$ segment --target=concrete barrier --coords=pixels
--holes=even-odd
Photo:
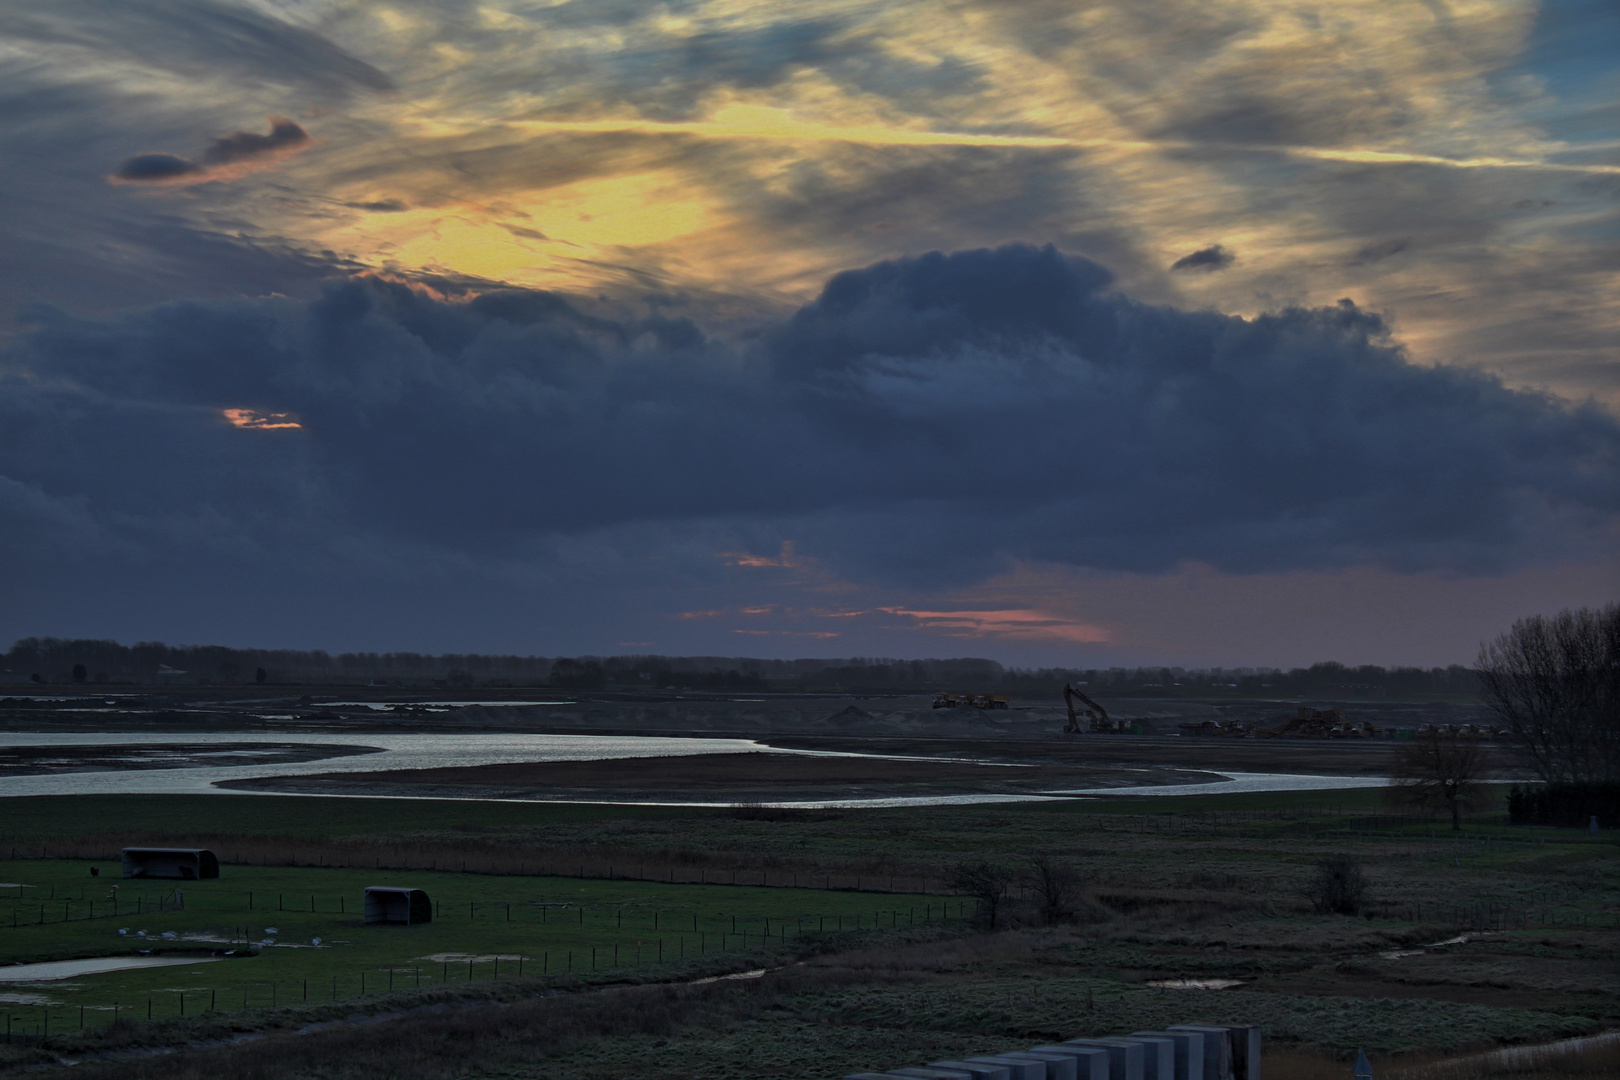
[[[1169,1038],[1174,1045],[1174,1063],[1173,1070],[1174,1080],[1203,1080],[1204,1044],[1205,1035],[1200,1032],[1182,1031],[1132,1032],[1132,1037],[1151,1038]]]
[[[990,1064],[953,1060],[930,1062],[927,1067],[933,1069],[958,1070],[967,1072],[977,1080],[1011,1080],[1011,1066],[1004,1064]]]
[[[1233,1057],[1233,1069],[1236,1080],[1261,1080],[1261,1038],[1259,1026],[1229,1026]]]
[[[1075,1046],[1066,1043],[1040,1046],[1034,1048],[1034,1052],[1049,1053],[1062,1053],[1076,1058],[1078,1080],[1109,1080],[1110,1065],[1108,1052],[1104,1048]]]
[[[1013,1059],[1030,1062],[1044,1067],[1044,1073],[1038,1074],[1046,1080],[1080,1080],[1079,1059],[1071,1054],[1043,1053],[1035,1051],[1011,1052],[999,1056],[1006,1059]]]
[[[1141,1043],[1143,1047],[1143,1066],[1145,1080],[1175,1080],[1175,1042],[1167,1037],[1133,1034],[1121,1040]]]
[[[1171,1032],[1182,1031],[1201,1033],[1204,1037],[1204,1069],[1201,1080],[1233,1080],[1231,1042],[1230,1031],[1226,1028],[1207,1025],[1175,1025],[1166,1030]]]
[[[1126,1036],[1080,1037],[1061,1043],[1036,1046],[1026,1050],[934,1062],[929,1065],[850,1074],[843,1080],[1261,1080],[1261,1031],[1256,1025],[1174,1025],[1161,1031],[1138,1031]]]
[[[1019,1059],[1002,1055],[990,1055],[965,1059],[967,1064],[983,1064],[1000,1066],[1009,1069],[1009,1080],[1047,1080],[1046,1063],[1037,1061]]]
[[[1146,1080],[1144,1067],[1145,1049],[1142,1043],[1113,1039],[1067,1039],[1065,1045],[1100,1048],[1108,1051],[1109,1065],[1109,1080]]]

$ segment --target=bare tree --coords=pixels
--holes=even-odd
[[[1419,806],[1444,808],[1450,814],[1454,830],[1460,830],[1462,811],[1471,809],[1481,789],[1481,781],[1486,771],[1485,756],[1479,739],[1432,728],[1418,735],[1414,741],[1404,747],[1395,765],[1391,791],[1396,801]]]
[[[1620,603],[1597,609],[1563,610],[1553,617],[1534,616],[1516,621],[1510,629],[1482,647],[1475,667],[1485,702],[1508,728],[1528,763],[1544,781],[1594,782],[1620,780]]]
[[[1046,924],[1051,925],[1072,920],[1081,898],[1081,878],[1077,870],[1071,865],[1059,862],[1045,852],[1032,855],[1026,873],[1027,884],[1034,896],[1041,918]]]
[[[950,888],[977,900],[979,905],[978,916],[992,931],[997,927],[1013,881],[1013,875],[1006,867],[989,861],[959,863],[949,869],[945,879]]]

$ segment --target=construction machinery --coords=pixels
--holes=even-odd
[[[1006,696],[998,695],[941,693],[937,695],[932,704],[933,709],[954,708],[964,705],[982,709],[1010,709],[1010,699]]]
[[[1274,727],[1256,727],[1253,733],[1261,737],[1277,737],[1319,739],[1376,738],[1382,736],[1382,729],[1368,722],[1357,723],[1347,720],[1343,709],[1338,707],[1321,710],[1301,705],[1293,716]]]
[[[1086,731],[1093,733],[1120,733],[1129,730],[1127,722],[1110,718],[1105,709],[1071,684],[1065,684],[1063,693],[1068,713],[1068,720],[1064,732],[1077,734]],[[1080,720],[1082,712],[1088,721],[1083,729]]]

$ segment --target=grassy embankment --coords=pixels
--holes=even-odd
[[[809,934],[905,927],[961,918],[962,903],[936,897],[721,885],[708,886],[550,877],[494,877],[471,873],[330,868],[225,866],[219,880],[177,883],[90,879],[88,861],[15,860],[0,864],[0,875],[24,888],[0,889],[0,963],[121,955],[198,956],[199,964],[89,975],[29,987],[32,1009],[4,1002],[0,983],[0,1007],[32,1031],[53,1011],[57,1027],[78,1028],[81,1005],[88,1010],[87,1025],[111,1023],[114,1008],[141,1019],[298,1003],[346,1000],[365,994],[529,976],[574,974],[648,978],[647,965],[782,950]],[[438,911],[432,923],[409,927],[364,925],[360,916],[364,886],[378,884],[424,888]],[[217,956],[227,950],[251,955]]]
[[[1129,1030],[1196,1017],[1260,1022],[1279,1051],[1267,1077],[1318,1076],[1311,1071],[1363,1046],[1384,1066],[1504,1042],[1538,1041],[1620,1024],[1620,848],[1574,831],[1509,829],[1490,814],[1473,819],[1460,839],[1441,823],[1410,824],[1382,816],[1377,790],[814,813],[203,796],[9,801],[0,844],[46,846],[51,856],[119,840],[211,843],[228,858],[350,862],[355,868],[227,865],[224,880],[185,887],[191,915],[202,915],[200,895],[217,887],[210,924],[228,930],[244,913],[246,891],[315,893],[318,908],[343,891],[316,882],[428,881],[445,915],[429,928],[371,930],[343,925],[330,936],[350,943],[197,966],[198,978],[286,963],[287,987],[311,980],[311,1004],[229,1014],[230,1030],[281,1029],[342,1012],[408,1008],[411,1003],[502,997],[504,1008],[456,1010],[296,1037],[271,1035],[274,1055],[248,1048],[187,1050],[160,1064],[123,1062],[106,1076],[832,1076],[1083,1033]],[[700,972],[770,965],[757,936],[747,954],[669,962],[600,975],[599,982],[671,978],[666,985],[537,996],[575,983],[475,962],[472,984],[451,969],[452,986],[434,983],[422,958],[449,952],[535,956],[507,934],[553,933],[553,912],[574,917],[569,934],[601,944],[651,933],[651,918],[862,914],[862,934],[771,943],[777,961],[797,954],[805,962],[747,982],[683,985]],[[873,934],[868,912],[901,909],[938,914],[939,897],[791,889],[792,874],[935,877],[954,859],[994,859],[1015,867],[1028,851],[1050,851],[1079,869],[1087,887],[1078,923],[965,935],[961,926],[911,927],[904,916]],[[1348,852],[1360,860],[1370,883],[1368,918],[1313,913],[1302,895],[1316,861]],[[564,852],[592,872],[768,874],[770,888],[513,876]],[[356,990],[359,966],[384,979],[393,967],[397,992],[315,1003],[315,978],[298,967],[342,959]],[[111,1047],[218,1035],[221,1015],[127,1026],[81,1047]],[[325,911],[249,921],[282,937],[319,933],[311,918],[344,921]],[[484,873],[383,872],[365,866],[426,866],[457,850]],[[1166,979],[1236,978],[1229,991],[1168,989],[1149,984]],[[465,902],[514,902],[513,928],[501,907],[467,918]],[[151,985],[177,988],[189,967],[146,973]],[[9,1052],[16,1062],[45,1060],[39,1047],[17,1044]],[[582,932],[577,908],[540,908],[531,901],[588,905]],[[432,1048],[445,1039],[468,1048],[451,1059]],[[60,887],[84,884],[84,863]],[[72,1032],[59,1037],[64,1050],[80,1046]]]

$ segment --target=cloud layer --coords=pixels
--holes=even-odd
[[[845,581],[904,587],[968,586],[1022,561],[1150,573],[1191,561],[1234,573],[1371,565],[1410,571],[1495,572],[1604,551],[1620,514],[1620,425],[1602,411],[1512,389],[1473,371],[1410,364],[1379,318],[1348,303],[1246,319],[1144,304],[1114,290],[1104,266],[1045,247],[1011,246],[884,262],[833,277],[816,300],[749,342],[720,341],[686,319],[611,319],[559,294],[507,289],[451,297],[411,283],[367,276],[330,285],[318,299],[173,304],[100,321],[41,310],[9,363],[0,469],[8,483],[13,560],[92,535],[111,550],[201,544],[275,553],[321,535],[453,557],[518,560],[566,538],[665,535],[697,561],[782,568],[813,564]]]
[[[1613,410],[1620,404],[1620,169],[1615,54],[1620,8],[1600,0],[1393,5],[1373,0],[1106,0],[1085,4],[976,0],[820,0],[808,5],[295,0],[63,0],[0,8],[0,502],[0,628],[79,635],[377,644],[384,629],[403,647],[569,650],[657,638],[668,652],[730,651],[715,635],[767,630],[871,652],[928,633],[1125,649],[1132,612],[1161,611],[1153,636],[1183,646],[1181,574],[1211,597],[1201,640],[1228,642],[1316,641],[1305,595],[1346,612],[1344,581],[1371,582],[1356,640],[1387,644],[1387,625],[1454,626],[1439,659],[1467,659],[1490,621],[1615,591]],[[1263,614],[1237,633],[1220,620],[1246,595]],[[1005,243],[1049,240],[1074,257]]]
[[[272,291],[309,296],[308,264],[355,266],[676,301],[718,295],[753,314],[802,304],[832,271],[902,254],[1050,238],[1108,263],[1136,297],[1247,314],[1352,297],[1362,306],[1395,313],[1417,358],[1480,367],[1525,384],[1620,402],[1620,368],[1612,355],[1620,304],[1613,252],[1620,139],[1609,45],[1620,33],[1620,9],[1594,0],[1414,5],[1312,0],[1282,8],[1249,0],[1007,4],[942,0],[827,0],[806,7],[686,0],[674,7],[592,4],[208,0],[67,0],[0,11],[0,32],[19,46],[0,58],[0,196],[10,207],[0,238],[16,265],[0,268],[0,320],[33,298],[88,312],[170,298]],[[308,151],[248,181],[220,184],[296,146],[257,132],[208,141],[263,115],[296,117]]]

